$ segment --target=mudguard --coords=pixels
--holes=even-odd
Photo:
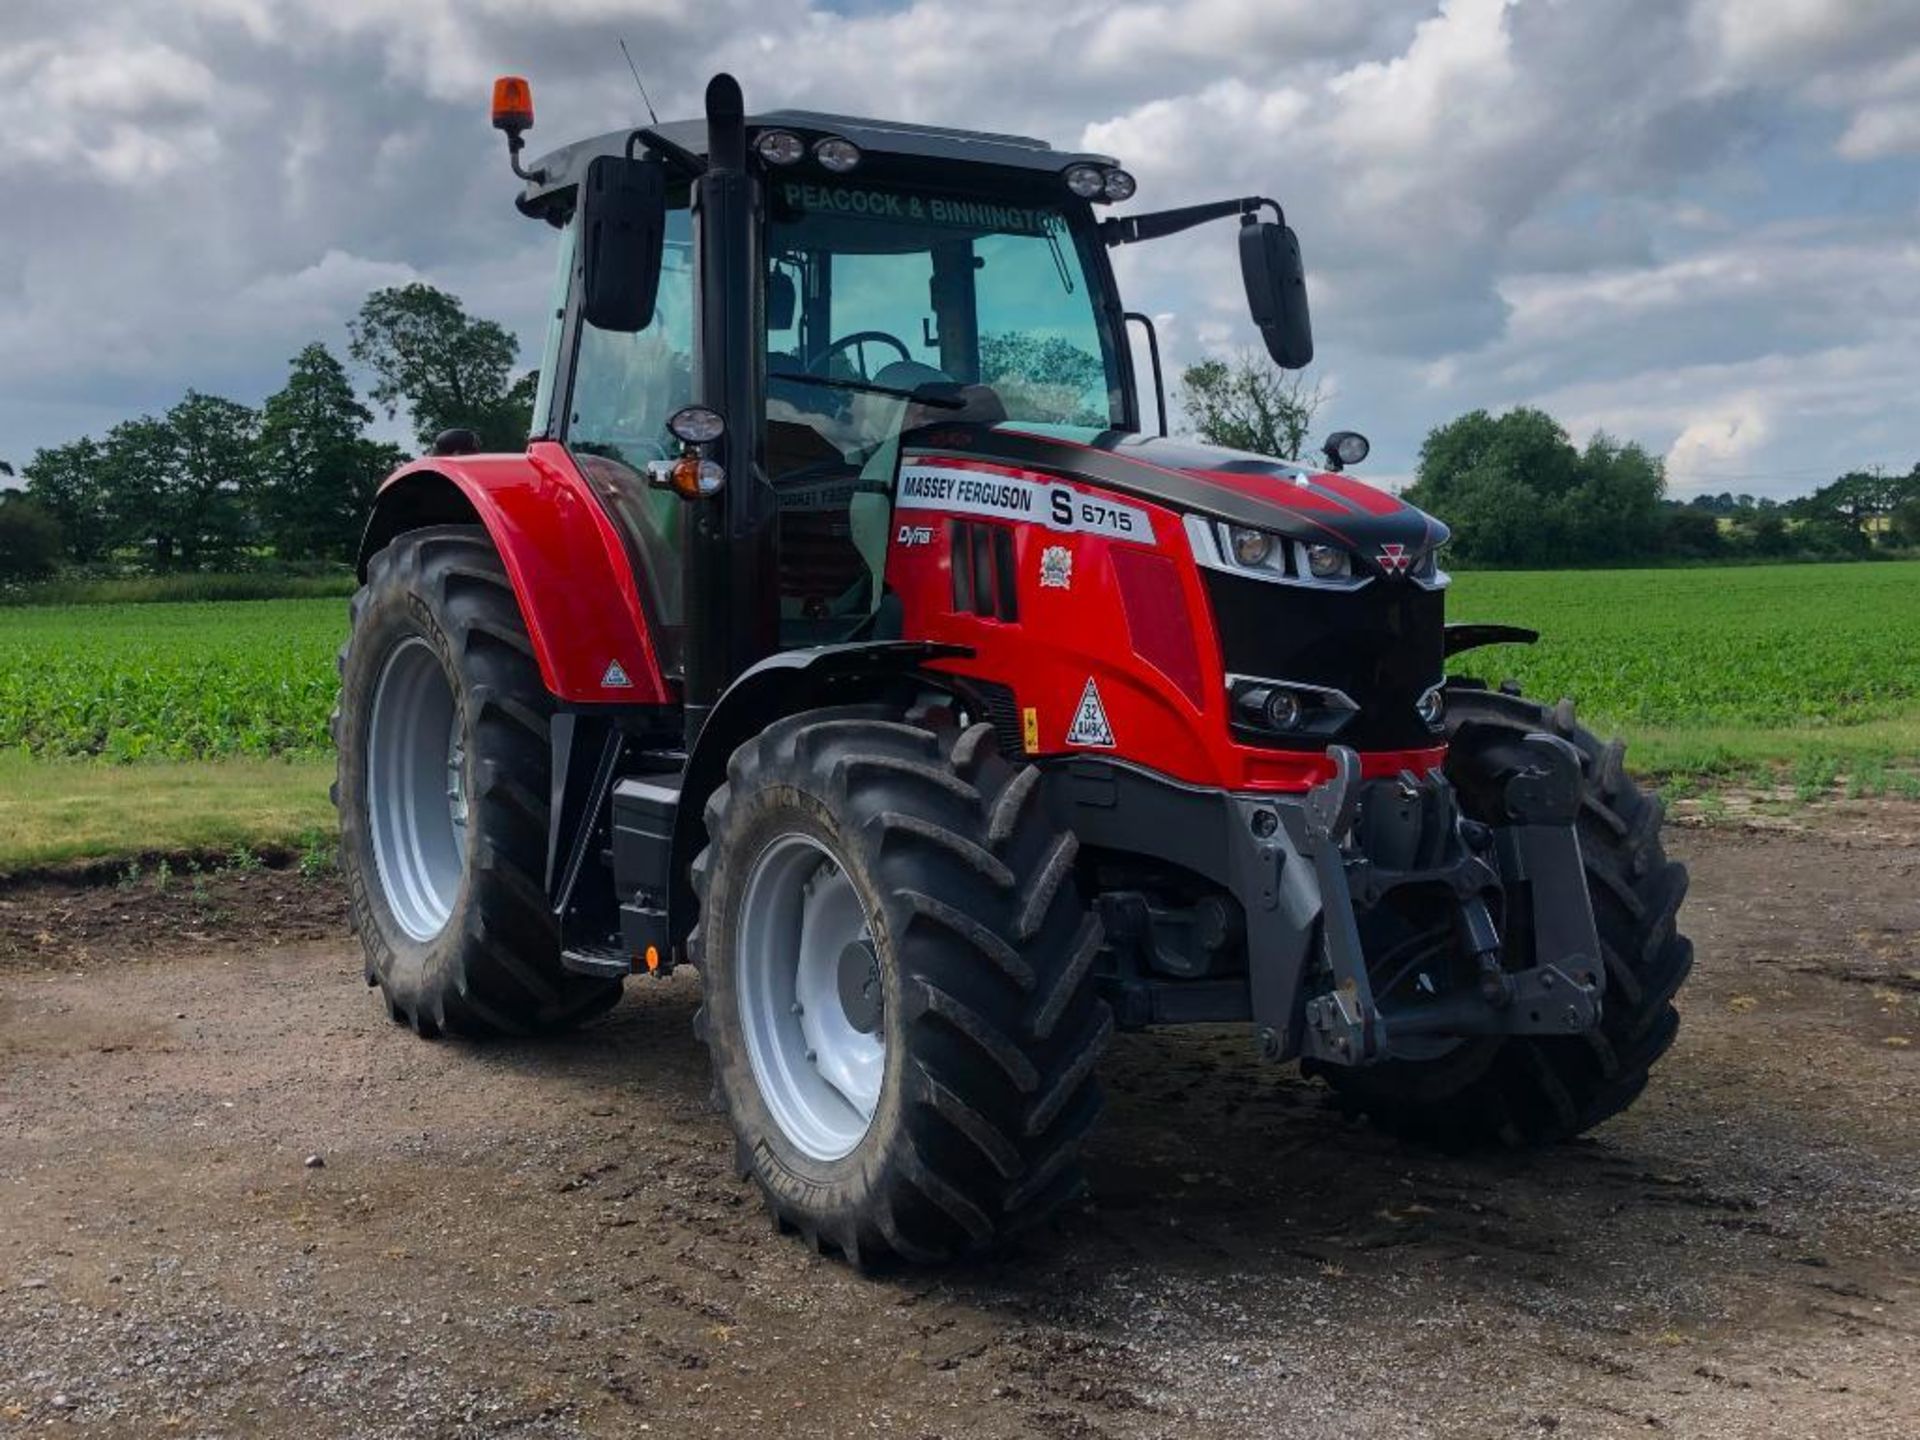
[[[738,745],[779,718],[803,709],[876,698],[933,660],[969,656],[969,646],[915,641],[866,641],[822,646],[774,653],[740,675],[719,698],[688,755],[673,827],[669,921],[675,945],[684,940],[697,908],[688,879],[689,869],[705,840],[704,804],[725,777],[728,760]]]
[[[1539,640],[1539,632],[1529,628],[1497,623],[1449,623],[1444,626],[1444,653],[1448,657],[1484,646],[1504,644],[1533,644]]]
[[[628,552],[617,529],[561,445],[537,441],[523,454],[447,455],[424,458],[401,468],[383,484],[361,545],[358,570],[364,579],[370,557],[402,531],[425,525],[476,522],[484,525],[503,561],[525,622],[543,681],[557,699],[574,704],[661,704],[675,699],[651,639]]]

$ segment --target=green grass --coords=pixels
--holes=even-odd
[[[210,602],[288,598],[344,597],[351,594],[357,582],[350,571],[343,567],[314,574],[291,574],[272,571],[58,578],[45,581],[0,585],[0,605],[90,605],[120,603]]]
[[[246,602],[0,608],[0,748],[44,757],[95,756],[117,761],[323,753],[329,745],[326,723],[335,692],[334,656],[347,627],[346,606],[340,598]]]
[[[1448,605],[1450,620],[1507,621],[1540,630],[1543,639],[1534,647],[1494,647],[1462,657],[1455,666],[1495,680],[1511,677],[1538,696],[1575,696],[1583,715],[1632,734],[1650,731],[1790,732],[1795,747],[1817,732],[1920,715],[1920,561],[1874,565],[1803,565],[1684,570],[1469,574],[1458,577]]]
[[[334,768],[328,759],[264,760],[252,759],[111,766],[72,761],[43,762],[0,753],[0,875],[28,869],[152,853],[243,857],[263,849],[280,848],[305,854],[329,852],[336,819],[327,795]]]

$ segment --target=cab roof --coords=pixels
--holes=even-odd
[[[956,129],[797,110],[778,110],[745,118],[749,135],[764,129],[789,129],[812,141],[830,134],[849,140],[865,154],[904,162],[966,163],[1038,175],[1060,173],[1078,162],[1112,167],[1112,157],[1090,153],[1057,151],[1044,141],[1028,137]],[[528,184],[518,204],[526,214],[544,214],[565,202],[564,193],[579,185],[592,158],[624,154],[631,127],[558,148],[533,162],[544,178]],[[650,127],[666,140],[704,158],[708,137],[705,119],[671,120]]]

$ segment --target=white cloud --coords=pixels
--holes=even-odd
[[[165,179],[192,164],[208,162],[219,149],[209,109],[219,87],[205,64],[166,44],[119,38],[104,30],[60,42],[34,40],[0,49],[0,169],[0,175],[78,168],[113,184],[141,184]],[[232,98],[236,110],[246,102],[237,92]]]
[[[1920,10],[1906,0],[1698,0],[1694,25],[1712,51],[1726,83],[1756,82],[1789,90],[1809,102],[1840,113],[1846,122],[1834,148],[1842,156],[1855,162],[1920,152]]]
[[[305,340],[334,343],[366,288],[418,275],[445,284],[534,343],[547,284],[546,232],[515,215],[501,147],[483,119],[489,78],[503,71],[531,76],[541,117],[534,148],[627,123],[641,108],[613,39],[628,38],[663,114],[691,114],[713,69],[734,68],[755,107],[800,106],[1026,133],[1118,154],[1142,179],[1141,209],[1249,192],[1278,196],[1303,238],[1324,376],[1339,380],[1336,422],[1370,432],[1379,474],[1406,472],[1425,429],[1470,406],[1544,403],[1579,431],[1601,425],[1672,454],[1675,476],[1759,475],[1747,488],[1800,489],[1809,471],[1920,456],[1920,420],[1905,393],[1920,366],[1908,319],[1920,306],[1912,233],[1920,224],[1920,6],[1891,0],[1165,0],[919,0],[842,12],[745,0],[104,0],[12,0],[0,50],[0,174],[15,200],[0,216],[0,452],[12,456],[201,385],[257,400]],[[1169,365],[1251,343],[1228,223],[1115,253],[1130,303],[1158,316]]]
[[[292,273],[264,275],[250,283],[235,297],[237,305],[269,308],[284,315],[290,312],[310,323],[323,323],[357,306],[372,289],[408,284],[423,277],[409,265],[398,262],[372,260],[331,248],[315,263]]]
[[[1839,153],[1853,160],[1867,160],[1902,154],[1920,154],[1920,97],[1910,101],[1865,106],[1856,114],[1837,143]]]
[[[1715,477],[1742,471],[1755,459],[1770,436],[1768,415],[1759,397],[1749,393],[1688,421],[1667,451],[1666,460],[1670,480],[1680,488],[1711,482]]]

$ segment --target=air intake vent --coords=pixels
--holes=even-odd
[[[966,686],[968,699],[979,707],[978,718],[993,724],[998,749],[1009,758],[1019,759],[1024,757],[1021,720],[1014,692],[1007,685],[969,678]]]
[[[955,520],[951,522],[951,563],[954,611],[1011,623],[1019,618],[1012,528],[994,523]]]

